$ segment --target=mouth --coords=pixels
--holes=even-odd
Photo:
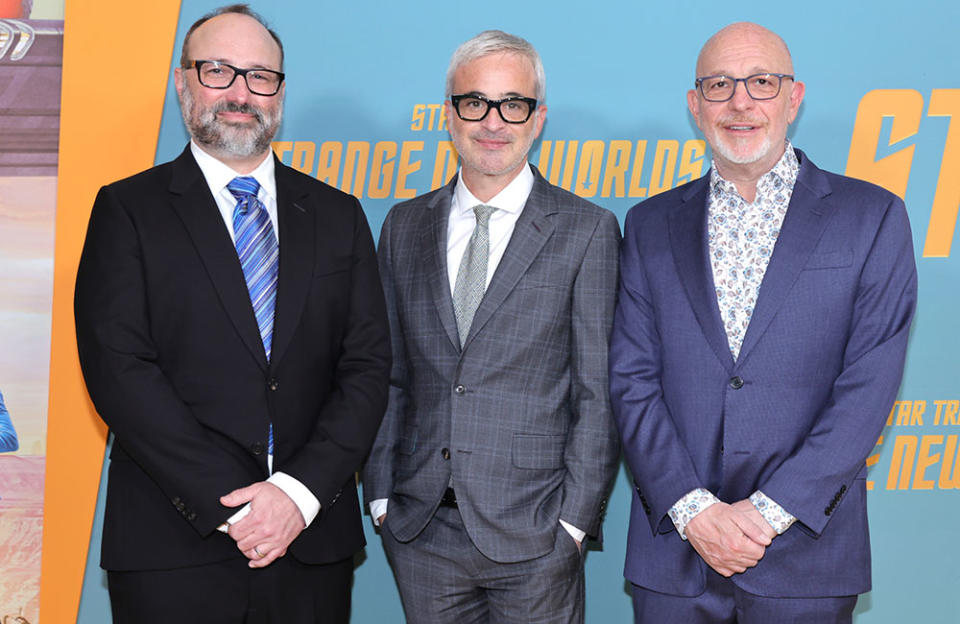
[[[231,124],[247,124],[262,121],[262,114],[255,108],[245,104],[243,105],[226,103],[216,107],[213,111],[217,119],[223,122]]]
[[[482,148],[490,150],[497,150],[502,149],[510,145],[511,141],[505,139],[489,137],[474,137],[474,141]]]
[[[756,130],[760,129],[761,125],[748,121],[737,121],[735,122],[722,122],[721,127],[725,130],[737,134],[743,134],[752,132]]]

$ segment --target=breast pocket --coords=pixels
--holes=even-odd
[[[815,253],[810,256],[803,270],[814,270],[847,268],[853,264],[853,252],[849,249],[832,252],[819,254]]]

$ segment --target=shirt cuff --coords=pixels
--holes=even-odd
[[[703,488],[698,488],[691,491],[681,498],[669,509],[668,513],[681,539],[686,540],[685,529],[689,522],[697,515],[715,503],[719,502],[719,499],[708,490]]]
[[[387,513],[388,499],[384,498],[382,499],[374,499],[369,505],[370,512],[375,526],[380,526],[379,519],[381,516]]]
[[[762,492],[758,490],[749,497],[750,501],[761,515],[765,518],[778,535],[784,533],[797,519],[789,513],[773,500],[769,498]]]
[[[305,524],[304,528],[309,527],[318,514],[321,508],[320,502],[306,486],[298,480],[291,476],[283,472],[274,472],[266,481],[276,486],[289,496],[301,512]]]
[[[577,542],[582,543],[587,534],[582,530],[570,524],[562,519],[558,519],[561,525]]]

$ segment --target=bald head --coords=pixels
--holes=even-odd
[[[739,22],[727,26],[716,33],[705,43],[698,56],[696,68],[696,76],[702,76],[729,73],[717,67],[717,63],[723,58],[731,56],[738,56],[741,51],[755,53],[760,52],[770,66],[762,69],[782,73],[793,74],[792,58],[786,44],[780,36],[764,27],[750,22]]]

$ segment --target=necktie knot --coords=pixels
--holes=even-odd
[[[230,192],[238,201],[238,207],[242,213],[246,212],[248,205],[252,199],[256,199],[260,186],[256,179],[251,176],[240,176],[233,179],[227,184],[227,188]]]
[[[485,228],[488,227],[489,220],[491,216],[497,209],[497,207],[481,204],[474,207],[473,210],[475,214],[477,222],[477,226]]]

